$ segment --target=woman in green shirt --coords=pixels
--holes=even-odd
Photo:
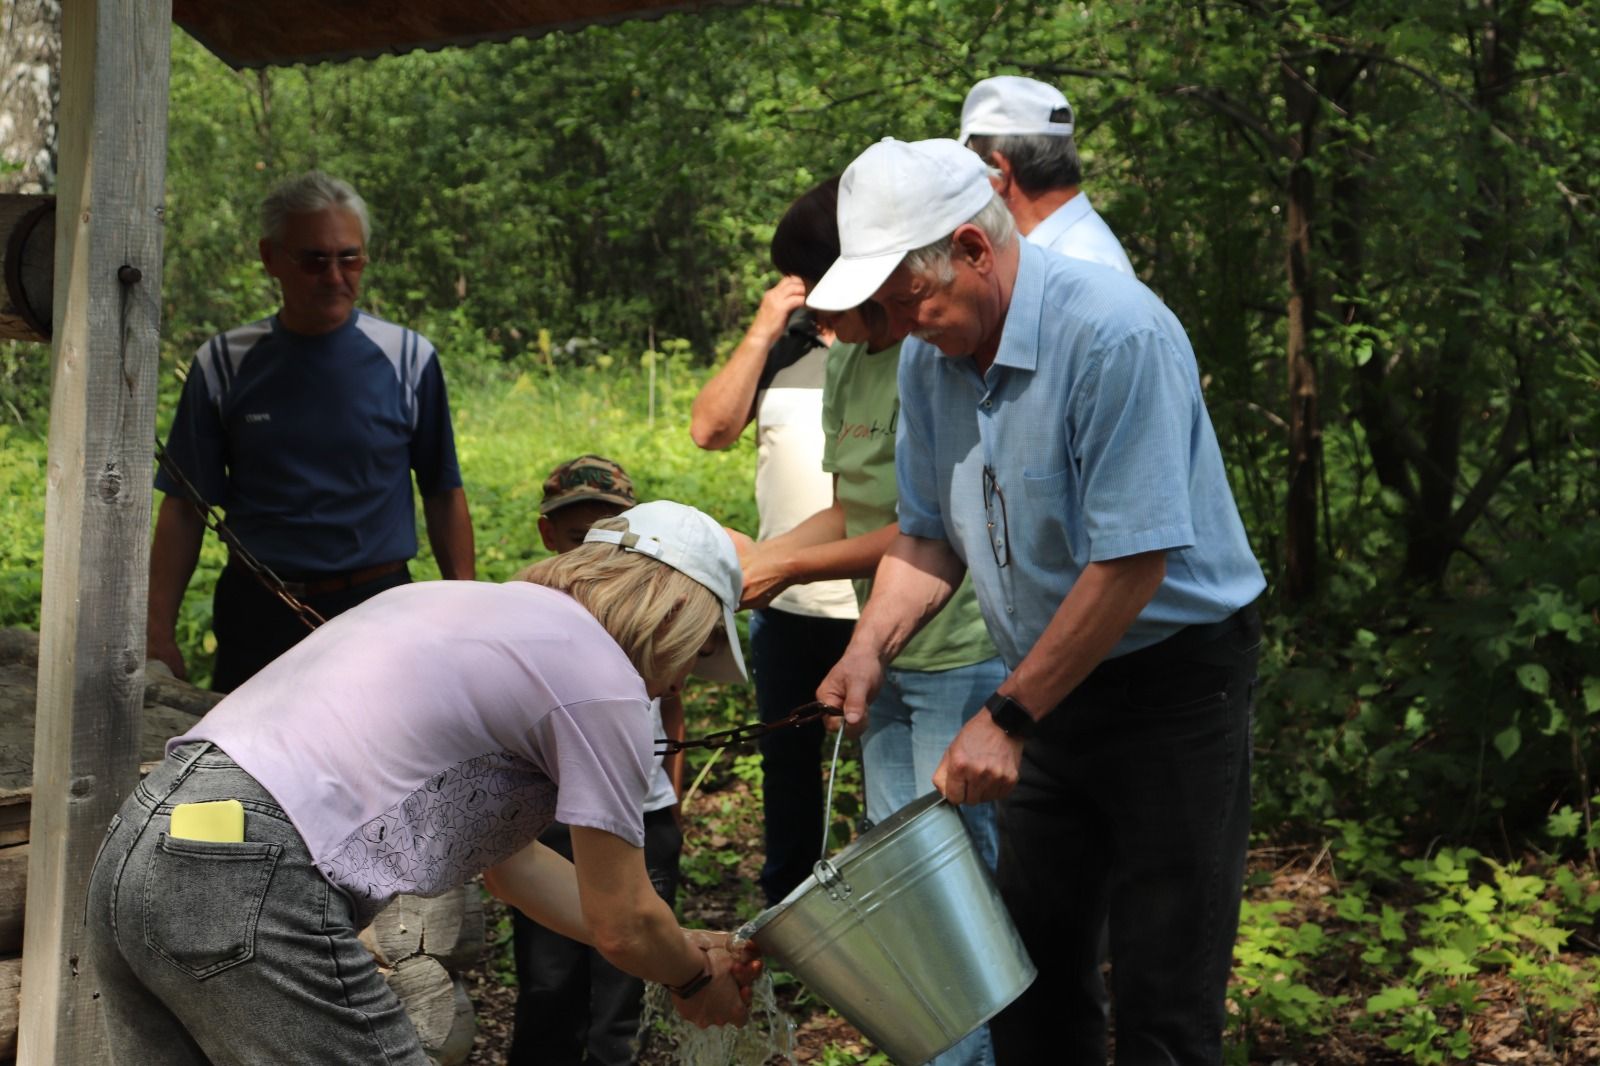
[[[834,474],[834,503],[786,534],[757,545],[753,555],[745,559],[744,605],[760,605],[789,586],[833,578],[853,578],[859,602],[865,603],[877,565],[897,533],[894,453],[898,406],[897,376],[900,341],[882,308],[870,302],[848,312],[818,314],[818,321],[838,338],[829,350],[823,399],[824,469]],[[932,787],[931,778],[950,741],[1007,673],[988,637],[970,581],[965,579],[951,600],[903,649],[887,670],[885,685],[870,709],[863,744],[868,819],[879,822]],[[809,290],[838,256],[837,177],[812,189],[792,205],[775,231],[771,252],[777,270],[803,280]],[[993,866],[996,836],[992,806],[962,807],[986,860]]]

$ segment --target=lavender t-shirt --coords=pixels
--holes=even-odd
[[[168,742],[168,750],[197,739],[213,742],[270,792],[295,825],[323,876],[354,898],[363,925],[396,894],[437,895],[532,842],[553,819],[609,832],[638,847],[643,845],[642,808],[654,763],[652,714],[644,683],[619,646],[585,609],[564,594],[520,581],[503,584],[451,581],[413,584],[385,592],[328,622],[223,700],[189,732]]]

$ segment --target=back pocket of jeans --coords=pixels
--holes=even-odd
[[[145,942],[149,949],[195,979],[202,979],[249,960],[254,953],[256,928],[271,878],[282,849],[280,844],[261,842],[210,842],[173,838],[163,833],[151,855],[143,908]]]

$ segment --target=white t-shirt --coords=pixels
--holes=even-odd
[[[1129,276],[1134,276],[1133,268],[1118,239],[1092,206],[1086,193],[1080,191],[1026,234],[1030,242],[1072,258],[1100,263]]]
[[[656,756],[654,772],[651,776],[649,790],[642,807],[644,814],[670,807],[677,802],[678,798],[664,764],[665,756]],[[650,706],[652,718],[652,736],[656,738],[665,738],[665,731],[662,719],[660,698],[652,699]]]
[[[363,925],[395,894],[438,895],[533,842],[552,820],[608,831],[637,847],[644,845],[642,816],[649,780],[658,767],[653,750],[656,731],[643,681],[615,641],[586,610],[566,595],[530,583],[421,582],[388,590],[328,622],[225,698],[189,732],[168,742],[168,750],[193,740],[212,741],[269,791],[292,821],[325,878],[351,895]]]
[[[768,386],[758,392],[756,421],[757,457],[755,495],[760,521],[758,539],[763,540],[785,533],[807,518],[832,505],[832,476],[822,470],[822,400],[827,350],[819,346],[778,372]],[[794,586],[773,599],[772,607],[802,615],[843,619],[857,618],[856,600],[851,583],[842,579]]]

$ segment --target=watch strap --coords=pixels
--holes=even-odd
[[[1021,704],[1009,696],[996,691],[985,701],[984,706],[997,726],[1009,736],[1021,739],[1031,736],[1034,730],[1035,720]]]

